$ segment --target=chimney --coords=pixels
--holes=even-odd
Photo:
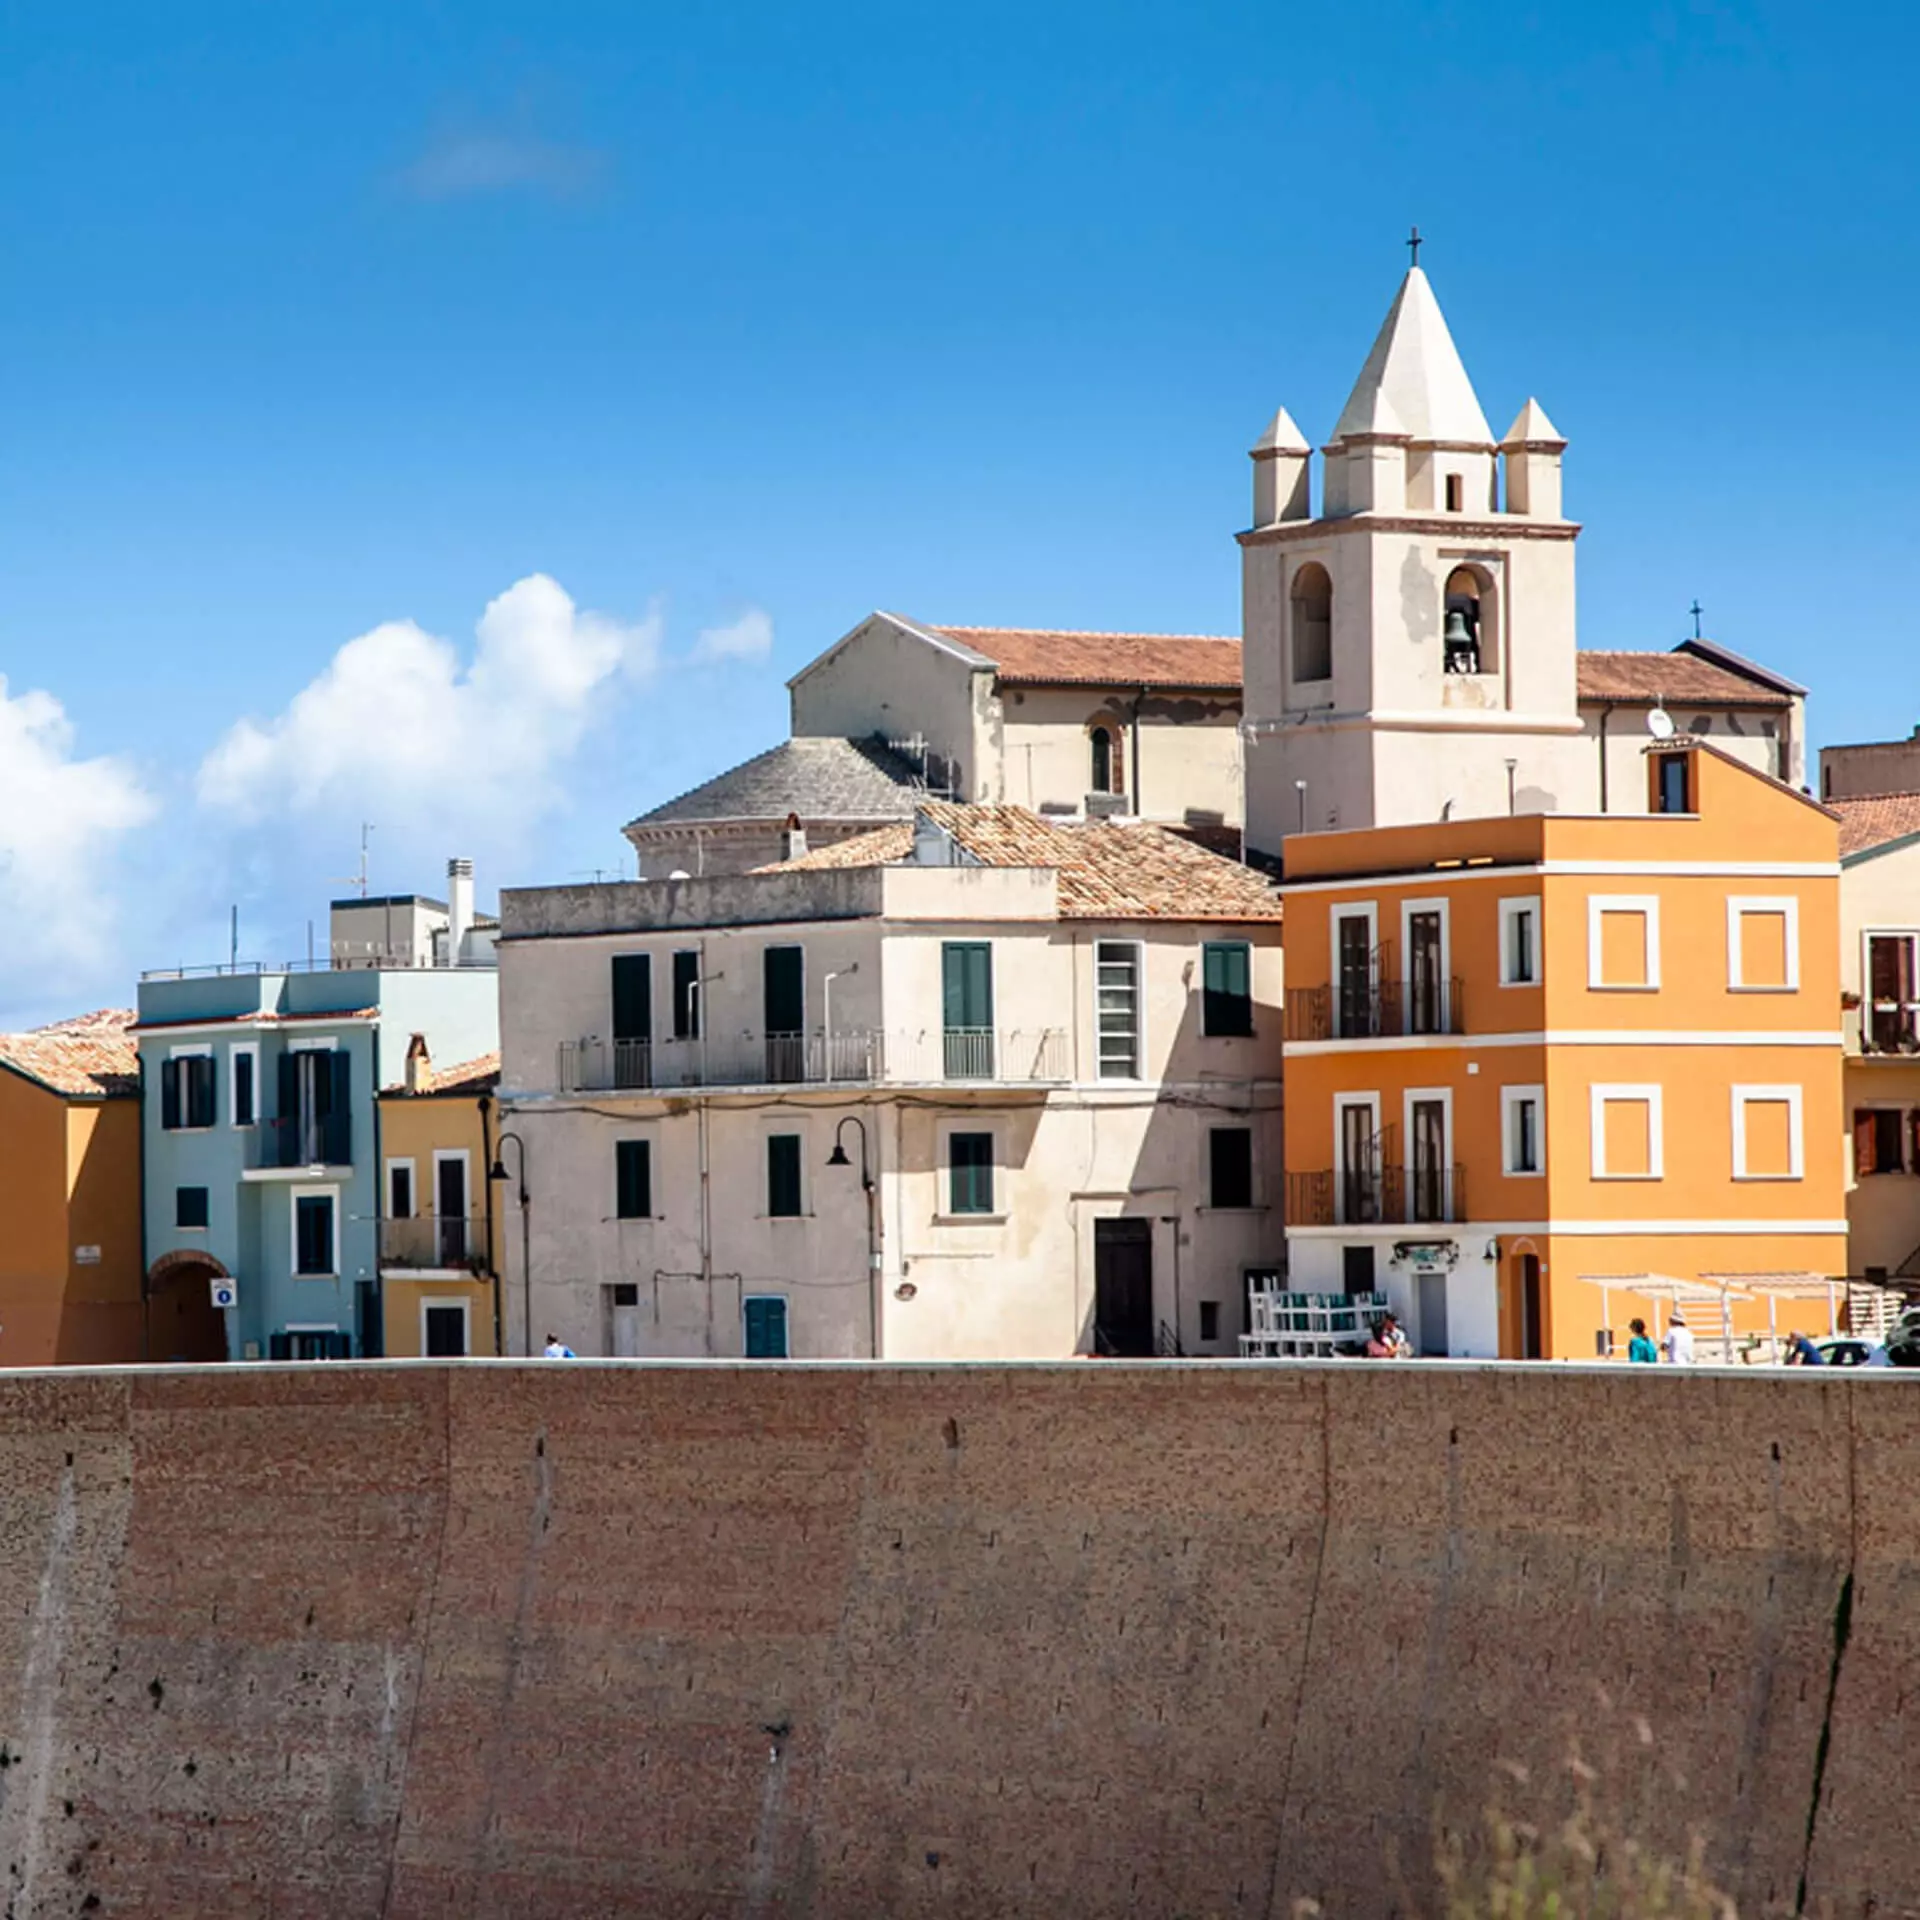
[[[449,918],[447,962],[449,966],[458,966],[464,963],[464,950],[473,922],[473,865],[470,859],[454,858],[448,862],[448,890]]]
[[[790,813],[787,817],[782,837],[782,861],[792,861],[804,857],[808,850],[806,832],[797,814]]]
[[[428,1046],[423,1033],[415,1032],[411,1037],[405,1061],[404,1078],[405,1089],[410,1094],[419,1094],[427,1089],[431,1074],[431,1063]]]

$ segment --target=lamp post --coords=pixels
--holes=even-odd
[[[504,1148],[510,1143],[516,1148],[518,1173],[517,1199],[521,1214],[523,1261],[523,1349],[525,1357],[531,1357],[530,1197],[527,1184],[525,1142],[517,1133],[503,1130],[497,1139],[495,1157],[489,1172],[490,1180],[505,1181],[510,1177],[504,1162]]]
[[[876,1189],[870,1169],[868,1134],[864,1119],[857,1115],[842,1117],[836,1128],[833,1148],[826,1163],[831,1168],[845,1168],[852,1164],[844,1146],[844,1131],[849,1124],[858,1130],[860,1145],[860,1176],[867,1212],[869,1336],[871,1358],[878,1360],[878,1291],[880,1283],[881,1261]]]
[[[1298,831],[1304,834],[1306,830],[1306,807],[1308,783],[1304,778],[1296,778],[1294,782],[1297,799]]]

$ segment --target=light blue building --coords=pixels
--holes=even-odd
[[[139,982],[137,1029],[143,1085],[143,1205],[151,1356],[155,1359],[371,1357],[382,1351],[380,1089],[401,1084],[415,1035],[442,1061],[467,1061],[496,1049],[499,1017],[490,922],[473,920],[469,864],[451,873],[453,907],[415,895],[335,903],[328,963],[275,970],[223,967],[150,973]],[[388,941],[377,930],[396,925],[403,933]]]

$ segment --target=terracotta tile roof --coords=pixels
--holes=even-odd
[[[110,1008],[23,1033],[0,1035],[0,1062],[59,1094],[85,1098],[125,1096],[138,1093],[138,1051],[129,1031],[137,1017],[132,1010]]]
[[[1690,653],[1675,651],[1656,652],[1583,650],[1577,653],[1577,688],[1580,701],[1652,704],[1657,700],[1674,707],[1739,705],[1753,707],[1786,708],[1793,697],[1776,687],[1764,684]]]
[[[1147,686],[1240,692],[1242,684],[1241,641],[1236,637],[939,626],[929,629],[976,651],[996,663],[1002,683],[1030,685]]]
[[[1055,868],[1061,918],[1104,920],[1279,921],[1282,898],[1258,871],[1209,851],[1180,834],[1154,824],[1103,822],[1056,824],[1017,806],[969,805],[927,800],[918,808],[983,866]],[[915,826],[900,822],[807,854],[796,861],[758,871],[813,871],[903,863],[911,854]]]
[[[1839,847],[1842,858],[1920,832],[1920,793],[1897,793],[1849,798],[1830,799],[1823,804],[1840,818]]]
[[[477,1094],[491,1090],[497,1085],[500,1074],[500,1055],[497,1050],[441,1069],[429,1069],[425,1083],[411,1097],[450,1094]],[[411,1090],[402,1083],[382,1088],[383,1095],[408,1096]]]

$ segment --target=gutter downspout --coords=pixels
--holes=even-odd
[[[143,1051],[137,1051],[139,1116],[137,1151],[137,1171],[141,1201],[141,1233],[142,1253],[140,1279],[142,1314],[141,1340],[143,1365],[151,1360],[150,1343],[151,1292],[150,1287],[150,1250],[147,1244],[146,1116],[146,1059]],[[256,1088],[255,1097],[257,1103],[260,1091]],[[223,1340],[225,1331],[225,1318],[223,1314]]]
[[[487,1265],[491,1286],[493,1323],[493,1351],[496,1358],[504,1354],[503,1303],[495,1231],[497,1185],[490,1177],[486,1183],[486,1245]],[[492,1103],[489,1094],[483,1092],[477,1097],[483,1139],[483,1165],[489,1169],[494,1165],[490,1113]]]
[[[1599,718],[1597,736],[1599,752],[1599,808],[1604,815],[1609,809],[1609,783],[1607,747],[1608,743],[1607,722],[1615,708],[1612,702],[1602,707]]]
[[[1138,689],[1130,710],[1130,726],[1133,768],[1133,812],[1136,817],[1144,818],[1142,786],[1142,752],[1140,722],[1140,714],[1149,690],[1143,686]]]

